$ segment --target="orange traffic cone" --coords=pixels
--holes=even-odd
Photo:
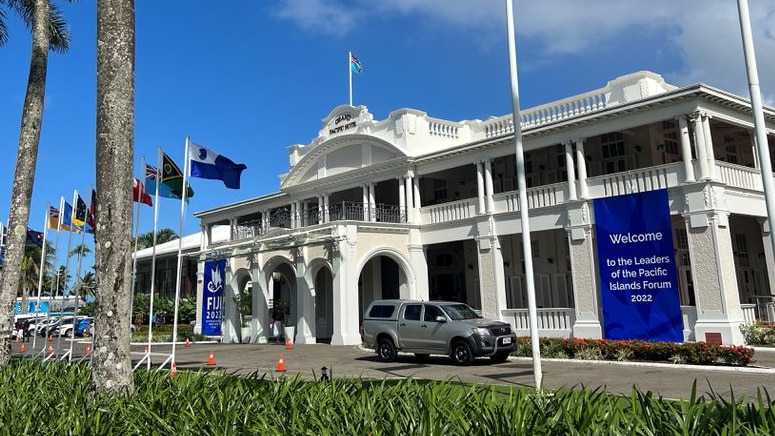
[[[190,342],[188,337],[186,337],[185,343],[185,347],[190,347]]]
[[[276,369],[277,372],[285,372],[286,370],[284,362],[283,357],[282,355],[279,355],[279,360]]]
[[[177,366],[175,362],[172,362],[170,375],[173,377],[175,377],[177,374]]]
[[[91,350],[90,345],[87,345],[85,351],[85,356],[89,356],[91,354]]]
[[[52,346],[50,343],[49,346],[48,351],[47,349],[48,354],[53,354],[54,351]]]
[[[294,348],[293,345],[292,341],[289,339],[286,340],[285,349],[288,350],[292,350]]]
[[[26,351],[26,349],[24,343],[21,344],[20,353],[25,353]]]
[[[213,351],[211,350],[210,349],[209,357],[207,363],[207,365],[211,366],[216,364],[214,357]]]

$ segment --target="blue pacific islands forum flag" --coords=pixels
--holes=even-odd
[[[189,145],[190,171],[190,176],[195,177],[209,179],[222,180],[225,186],[232,189],[239,189],[241,172],[248,167],[243,164],[237,164],[228,158],[202,146],[191,143]]]

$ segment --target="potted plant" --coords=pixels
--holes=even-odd
[[[294,342],[295,332],[295,320],[290,315],[290,302],[285,299],[279,299],[275,304],[275,312],[278,320],[282,322],[284,338],[288,341]]]

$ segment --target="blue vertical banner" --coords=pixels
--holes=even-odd
[[[682,319],[678,291],[671,222],[668,201],[668,194],[666,189],[593,200],[603,315],[604,335],[606,339],[624,340],[633,339],[679,342],[683,342]]]
[[[205,262],[204,271],[203,297],[202,306],[202,334],[208,336],[218,336],[222,335],[222,320],[225,270],[225,258],[218,260]]]

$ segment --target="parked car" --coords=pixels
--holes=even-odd
[[[376,300],[370,304],[365,313],[362,328],[364,342],[374,344],[379,360],[390,362],[396,359],[398,351],[414,353],[417,358],[424,359],[431,354],[440,354],[447,355],[458,365],[470,365],[476,357],[487,356],[494,362],[504,362],[516,347],[516,336],[510,324],[497,320],[485,319],[464,303],[444,301]]]
[[[67,337],[76,336],[84,336],[84,333],[88,331],[88,327],[93,321],[93,317],[87,317],[79,316],[75,322],[75,330],[73,330],[74,326],[72,321],[58,325],[55,329],[53,334],[56,336],[63,336]]]

